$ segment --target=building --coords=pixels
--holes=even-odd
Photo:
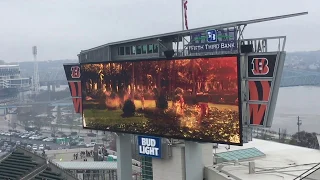
[[[204,169],[204,176],[205,180],[288,180],[292,180],[296,178],[310,180],[320,180],[320,150],[312,149],[258,139],[253,139],[253,141],[242,146],[233,146],[218,144],[202,144],[202,157],[191,157],[194,158],[202,158]],[[187,155],[185,151],[185,146],[182,142],[181,144],[172,145],[171,157],[168,159],[163,159],[149,158],[151,163],[148,164],[149,170],[142,170],[142,180],[167,180],[171,179],[180,180],[186,180],[186,163]],[[191,166],[196,166],[195,164],[191,164]],[[146,164],[144,161],[142,165]]]
[[[211,166],[207,166],[205,170],[205,176],[207,180],[286,180],[291,180],[301,175],[309,180],[320,180],[320,151],[318,150],[301,147],[269,141],[255,139],[251,142],[246,144],[242,147],[232,146],[230,148],[226,145],[220,145],[213,150],[215,164]]]
[[[21,91],[29,90],[31,85],[31,79],[29,78],[22,78],[20,75],[20,69],[19,65],[0,65],[0,98],[3,97],[8,97],[17,95],[18,92]]]
[[[60,167],[66,170],[72,174],[80,180],[89,180],[93,179],[98,180],[117,180],[117,153],[109,149],[108,152],[115,155],[110,155],[115,158],[111,159],[113,160],[107,158],[103,161],[98,161],[94,154],[88,157],[85,157],[87,161],[84,161],[84,158],[80,157],[75,160],[72,155],[82,152],[91,151],[95,152],[98,144],[93,148],[80,148],[72,149],[54,150],[50,150],[46,151],[46,156],[50,159]],[[132,180],[141,180],[140,176],[141,172],[140,162],[132,159]]]
[[[285,36],[260,38],[252,39],[244,39],[242,35],[243,29],[249,24],[291,17],[306,14],[304,13],[296,14],[229,23],[183,31],[163,34],[106,44],[90,49],[81,51],[78,55],[80,64],[85,63],[95,63],[115,61],[140,60],[150,60],[154,59],[178,57],[212,55],[235,54],[240,55],[240,61],[247,65],[249,61],[248,54],[251,53],[261,55],[265,53],[273,53],[275,63],[279,54],[280,58],[279,62],[283,63],[285,55],[284,49],[286,40]],[[253,173],[258,167],[254,168],[257,159],[269,157],[262,151],[254,147],[241,150],[232,152],[228,146],[220,148],[218,146],[215,151],[221,150],[220,154],[216,153],[213,159],[212,154],[212,150],[213,144],[209,143],[205,144],[185,141],[185,143],[168,145],[171,149],[166,158],[160,159],[155,159],[145,158],[142,162],[142,175],[144,180],[166,180],[170,179],[181,180],[189,180],[202,179],[204,166],[206,169],[205,179],[242,179],[234,175],[225,173],[221,170],[215,171],[215,169],[229,163],[239,165],[242,163],[250,164],[252,177],[258,173]],[[268,105],[268,116],[264,116],[260,118],[255,118],[256,113],[249,117],[249,101],[256,101],[251,104],[257,104],[258,99],[250,99],[249,92],[248,78],[260,80],[261,73],[249,77],[247,69],[252,68],[248,66],[243,69],[243,74],[248,74],[241,79],[247,87],[241,89],[244,98],[240,100],[245,102],[243,112],[248,112],[242,114],[243,124],[242,132],[243,136],[243,143],[247,143],[252,140],[251,133],[251,128],[257,126],[271,127],[272,123],[276,100],[278,91],[270,90],[276,93],[265,93],[273,95],[267,97]],[[223,29],[227,32],[237,29],[239,38],[233,38],[233,46],[227,52],[220,49],[226,45],[218,45],[214,52],[212,46],[204,45],[199,48],[192,43],[196,34],[201,33],[216,32],[216,29]],[[132,157],[129,151],[131,140],[130,135],[119,135],[117,141],[118,156],[120,160],[118,162],[118,177],[122,180],[127,180],[131,175],[131,166],[130,162]],[[273,83],[272,88],[279,87],[283,64],[278,64],[276,69],[277,73],[270,72],[268,67],[268,73],[270,73],[269,81]],[[273,52],[267,50],[267,40],[273,40],[278,39],[277,53]],[[81,96],[73,96],[75,108],[82,106],[81,101]],[[79,74],[74,78],[70,75],[69,80],[75,80],[80,85]],[[228,157],[234,153],[236,154],[240,151],[240,156],[233,159]],[[84,118],[84,127],[89,128]],[[205,52],[199,51],[203,49],[209,50]],[[213,165],[213,162],[217,163],[217,167]],[[224,149],[231,152],[223,152]],[[259,99],[259,103],[266,103],[261,101]],[[207,40],[211,43],[214,40]],[[71,67],[65,71],[70,71]],[[252,152],[253,156],[249,156]],[[247,179],[244,175],[243,179]],[[252,179],[257,179],[257,176]]]

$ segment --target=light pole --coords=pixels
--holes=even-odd
[[[9,128],[8,126],[9,130],[9,135],[10,141],[11,143],[11,133],[12,135],[11,126],[11,119],[8,120],[8,124]]]

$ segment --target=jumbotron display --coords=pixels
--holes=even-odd
[[[204,142],[212,142],[232,144],[238,145],[242,144],[241,125],[241,117],[239,105],[239,87],[238,56],[226,56],[224,57],[209,57],[182,59],[162,60],[122,61],[91,64],[81,64],[81,72],[84,128],[117,132],[156,136]]]

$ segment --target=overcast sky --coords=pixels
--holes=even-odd
[[[181,30],[181,0],[0,0],[0,58],[8,62],[32,60],[32,53],[31,49],[33,45],[38,45],[38,60],[75,59],[80,51],[110,42],[156,34]],[[308,11],[310,15],[247,26],[245,33],[245,38],[265,36],[287,35],[286,51],[293,51],[319,50],[320,4],[320,0],[257,0],[188,0],[188,11],[189,29],[233,21],[247,20],[258,18]]]

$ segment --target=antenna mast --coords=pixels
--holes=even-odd
[[[38,94],[40,90],[39,74],[38,71],[37,55],[37,46],[33,46],[32,49],[33,56],[34,60],[34,69],[33,82],[32,80],[33,84],[33,92],[34,94]]]

